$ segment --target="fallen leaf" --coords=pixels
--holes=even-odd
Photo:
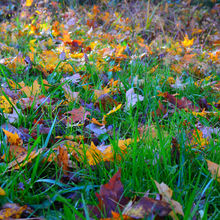
[[[177,99],[174,95],[167,93],[169,92],[163,92],[165,93],[161,93],[158,95],[163,97],[172,104],[176,106],[177,108],[182,109],[187,109],[198,112],[199,110],[200,112],[200,108],[197,106],[196,106],[189,100],[185,97],[180,98],[182,99]]]
[[[6,194],[4,190],[0,187],[0,196],[5,196]]]
[[[68,170],[68,161],[69,159],[67,150],[65,146],[63,145],[64,146],[59,145],[58,148],[58,154],[57,158],[58,164],[63,170],[65,175],[66,174],[67,176],[68,172],[67,172]]]
[[[43,152],[43,149],[39,149],[38,151],[33,151],[29,154],[25,153],[20,156],[15,160],[8,164],[7,169],[8,167],[8,171],[19,169],[24,166],[28,163],[30,162],[41,153]]]
[[[72,123],[79,122],[84,122],[87,118],[86,119],[87,115],[92,115],[87,111],[85,111],[85,110],[81,105],[79,109],[74,109],[71,111],[64,113],[66,114],[68,114],[72,115],[68,117],[69,120],[68,121],[71,125],[71,121]]]
[[[118,103],[108,94],[104,94],[100,96],[99,97],[96,101],[94,105],[96,106],[94,107],[99,107],[101,105],[104,110],[107,110],[105,109],[110,108],[116,105],[117,107]]]
[[[139,101],[143,101],[144,99],[144,97],[140,95],[138,95],[134,92],[134,88],[129,89],[126,93],[126,101],[125,110],[127,111],[132,107]]]
[[[172,209],[171,210],[170,204],[164,201],[157,200],[147,197],[143,196],[139,201],[135,203],[130,205],[129,207],[125,207],[125,210],[122,212],[127,216],[129,216],[135,219],[141,219],[145,218],[149,216],[157,216],[157,215],[161,217],[165,216],[169,216],[168,215]]]
[[[77,102],[79,98],[79,92],[74,92],[71,90],[69,85],[67,84],[63,85],[62,87],[64,91],[64,94],[66,98],[68,101],[69,102]]]
[[[123,192],[124,194],[124,189],[122,184],[121,181],[121,169],[119,169],[117,173],[109,180],[109,182],[103,185],[101,185],[99,193],[96,193],[96,195],[99,201],[98,207],[99,207],[102,213],[105,213],[106,217],[111,217],[112,215],[112,211],[117,212],[118,208],[120,210],[122,210],[123,206],[129,201],[124,197]],[[97,217],[100,213],[95,213]]]
[[[29,213],[30,214],[34,211],[30,209],[27,205],[21,206],[17,204],[13,203],[7,203],[3,205],[0,210],[0,219],[16,219],[21,218],[23,212],[25,211]]]
[[[26,0],[26,6],[29,7],[32,5],[33,1],[34,0]]]
[[[164,183],[163,182],[160,184],[156,181],[154,180],[155,183],[159,192],[162,196],[162,201],[164,201],[170,204],[175,213],[184,216],[184,215],[181,204],[178,202],[172,199],[173,191]],[[176,219],[174,213],[172,212],[168,214],[174,219]]]
[[[217,164],[211,161],[207,160],[206,160],[208,165],[208,169],[211,173],[213,178],[216,179],[217,179],[218,182],[220,182],[220,165]]]
[[[11,144],[12,145],[20,146],[23,145],[23,141],[15,131],[15,134],[12,133],[8,131],[3,128],[2,129],[7,137],[7,142]]]
[[[107,116],[108,116],[113,113],[117,111],[121,108],[122,104],[120,104],[116,107],[115,107],[105,115],[103,117],[102,122],[103,124],[107,124],[106,120]]]
[[[22,88],[21,87],[21,91],[25,93],[27,97],[29,97],[33,95],[34,96],[35,96],[40,93],[41,89],[41,87],[36,79],[33,83],[33,85],[29,87],[30,86],[26,86]]]
[[[93,123],[90,124],[85,127],[94,133],[96,137],[98,137],[103,134],[105,134],[107,131],[105,128],[101,127],[100,126]]]
[[[15,106],[13,106],[13,108],[12,113],[3,113],[5,118],[7,118],[9,122],[9,123],[13,123],[17,121],[18,121],[19,117],[19,115],[21,116],[23,115],[20,109],[19,109]]]

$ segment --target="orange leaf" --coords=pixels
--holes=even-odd
[[[23,140],[19,137],[17,133],[14,134],[8,131],[3,128],[2,129],[7,137],[8,144],[9,143],[12,145],[20,146],[23,145]]]
[[[6,194],[4,190],[0,187],[0,196],[5,196]]]
[[[41,89],[41,86],[39,85],[37,80],[36,79],[33,83],[33,85],[29,87],[29,86],[24,87],[20,90],[22,91],[27,95],[25,96],[29,97],[33,95],[34,96],[40,93]]]
[[[44,149],[40,149],[37,151],[32,151],[29,155],[26,153],[17,158],[16,160],[11,162],[11,163],[8,164],[8,169],[9,171],[13,169],[19,169],[19,168],[24,166],[28,163],[30,162],[37,156],[44,151],[42,150]]]
[[[67,172],[68,170],[68,154],[67,150],[65,146],[62,146],[61,148],[60,144],[58,148],[59,152],[58,157],[57,156],[58,162],[58,166],[59,164],[60,168],[61,166],[64,172],[64,174],[67,174],[66,170]]]

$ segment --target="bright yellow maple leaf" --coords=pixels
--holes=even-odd
[[[91,146],[84,144],[84,145],[82,144],[77,147],[73,147],[72,150],[71,154],[79,161],[83,162],[86,159],[90,165],[94,165],[101,161],[102,159],[102,154],[100,150],[95,146],[93,142],[92,141]]]
[[[33,0],[26,0],[26,6],[29,7],[33,4]]]
[[[77,53],[75,54],[71,54],[70,57],[76,59],[80,59],[84,57],[84,53]]]
[[[192,46],[194,42],[194,38],[191,39],[191,41],[188,37],[188,35],[185,35],[184,40],[180,43],[184,46],[182,47],[188,48],[186,47],[191,47]]]

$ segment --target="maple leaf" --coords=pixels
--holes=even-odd
[[[74,109],[71,111],[66,112],[65,114],[70,114],[71,116],[67,118],[70,120],[66,121],[69,123],[74,122],[72,123],[79,122],[84,122],[87,118],[86,119],[87,115],[92,115],[87,111],[85,111],[85,110],[81,105],[79,109]]]
[[[165,92],[163,93],[159,93],[158,97],[159,96],[162,96],[163,97],[168,101],[177,107],[177,108],[182,109],[188,109],[194,111],[200,111],[200,108],[198,106],[194,106],[194,104],[189,100],[185,97],[180,98],[182,99],[177,99],[174,95],[167,93],[169,92]]]
[[[191,47],[192,46],[194,42],[194,38],[191,39],[191,41],[188,37],[188,35],[185,35],[184,40],[180,43],[185,47]]]
[[[75,157],[78,161],[83,162],[86,160],[91,165],[95,165],[99,163],[99,162],[103,160],[102,156],[102,152],[95,146],[93,142],[92,142],[90,146],[86,145],[87,144],[82,144],[77,147],[76,148],[75,144],[74,144],[70,146],[68,144],[68,148],[69,148],[71,153],[73,157]]]
[[[124,194],[124,189],[122,184],[121,181],[121,169],[119,169],[117,173],[109,180],[109,182],[103,185],[101,185],[99,193],[96,193],[99,203],[98,205],[99,209],[96,207],[92,207],[91,210],[93,214],[97,217],[101,216],[100,209],[103,214],[104,212],[106,217],[111,217],[112,215],[112,211],[117,212],[118,208],[120,211],[124,205],[128,202],[127,198],[124,197],[123,192]]]

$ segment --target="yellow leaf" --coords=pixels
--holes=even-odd
[[[104,124],[108,123],[106,121],[107,116],[117,111],[121,108],[122,104],[119,104],[118,106],[114,108],[105,115],[104,115],[102,120],[103,124]]]
[[[9,143],[12,145],[21,146],[23,143],[22,139],[21,139],[17,133],[14,134],[2,128],[2,129],[7,137],[8,144]]]
[[[80,59],[84,57],[84,53],[78,53],[77,54],[73,54],[69,55],[72,56],[70,57],[76,59]]]
[[[4,190],[0,187],[0,196],[5,196],[6,194]]]
[[[110,88],[105,87],[103,90],[94,90],[94,100],[96,100],[101,96],[106,94],[110,92]]]
[[[208,169],[211,173],[213,178],[216,178],[219,183],[220,181],[220,165],[217,164],[211,161],[207,160],[206,160],[208,165]]]
[[[32,5],[33,1],[34,0],[26,0],[26,6],[29,7]]]
[[[102,159],[101,155],[102,155],[101,151],[95,146],[93,142],[92,141],[91,146],[89,146],[85,144],[84,145],[82,144],[77,148],[73,146],[72,154],[77,160],[82,162],[86,159],[90,165],[94,165],[100,162]]]
[[[181,42],[184,47],[191,47],[192,46],[194,42],[194,38],[191,39],[191,41],[188,37],[188,35],[185,35],[184,40]]]
[[[33,85],[29,87],[30,86],[26,86],[21,89],[21,91],[23,91],[27,96],[28,97],[32,96],[32,95],[34,96],[40,93],[41,89],[41,86],[39,85],[37,80],[36,79],[33,83]]]
[[[205,146],[209,144],[209,142],[207,138],[203,138],[203,134],[202,131],[199,130],[199,129],[195,129],[193,130],[192,139],[190,143],[191,145],[201,147],[199,148],[204,148]]]
[[[13,101],[9,96],[8,99],[4,96],[0,96],[0,107],[3,111],[5,113],[11,113],[13,110],[13,106],[10,104],[13,103]],[[8,100],[9,98],[10,102]]]
[[[37,151],[32,151],[29,155],[26,153],[23,155],[22,155],[15,160],[8,164],[8,171],[12,170],[13,169],[19,169],[24,166],[28,163],[30,162],[37,156],[44,151],[42,150],[44,149],[40,149]]]

